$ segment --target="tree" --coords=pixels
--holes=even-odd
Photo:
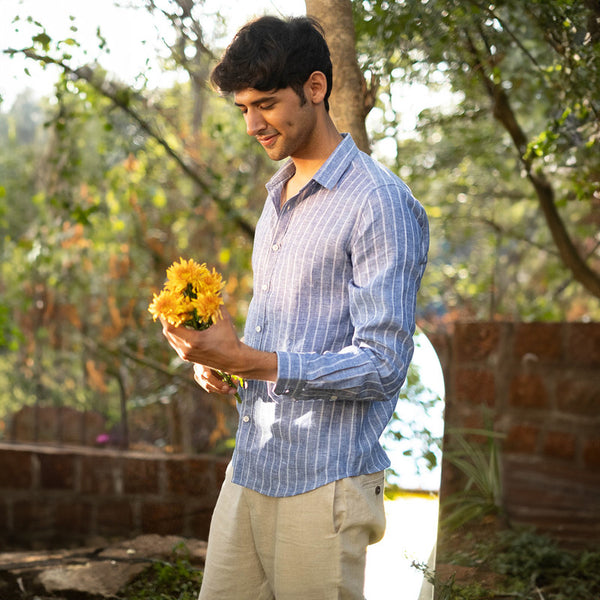
[[[205,449],[227,434],[228,409],[216,399],[201,397],[188,369],[167,350],[157,325],[153,325],[146,309],[152,294],[162,284],[166,267],[182,254],[206,260],[223,272],[227,280],[226,302],[240,323],[252,281],[247,271],[257,205],[263,201],[263,182],[273,167],[242,132],[237,111],[207,92],[198,73],[207,72],[212,55],[202,51],[199,15],[183,2],[173,2],[160,12],[181,29],[172,53],[172,65],[182,61],[194,84],[177,84],[167,91],[128,86],[109,79],[99,64],[75,65],[70,50],[78,42],[52,38],[40,24],[28,19],[33,31],[31,44],[17,51],[33,61],[59,69],[53,102],[45,106],[37,121],[21,112],[8,116],[0,156],[0,169],[12,160],[14,168],[2,183],[10,208],[1,216],[3,278],[7,311],[0,311],[0,330],[6,345],[13,344],[0,371],[0,400],[4,411],[32,403],[57,403],[101,410],[113,424],[122,421],[119,436],[126,434],[123,408],[168,403],[181,423],[192,395],[205,406],[203,423],[196,427],[197,440],[184,440],[179,432],[169,443],[190,449]],[[18,154],[5,143],[12,130],[20,134],[16,150],[30,154],[32,159],[16,161]],[[194,43],[196,56],[183,47]],[[20,123],[33,125],[28,132]]]
[[[351,133],[358,147],[365,152],[370,153],[370,144],[367,134],[365,122],[366,117],[373,106],[376,93],[376,82],[372,81],[372,87],[368,89],[365,78],[360,70],[356,57],[355,39],[352,15],[352,5],[350,0],[306,0],[307,15],[315,17],[323,27],[330,50],[331,57],[334,68],[330,111],[338,130]]]
[[[399,83],[445,88],[451,101],[441,110],[422,110],[419,121],[421,166],[410,157],[418,144],[414,139],[400,139],[396,115],[380,124],[381,134],[398,136],[398,162],[406,161],[410,181],[428,196],[434,186],[456,204],[457,195],[470,213],[438,203],[433,215],[458,216],[471,228],[476,220],[489,231],[489,256],[496,256],[497,263],[487,263],[490,317],[505,313],[556,318],[590,316],[598,309],[600,263],[597,242],[600,169],[597,147],[600,128],[597,103],[600,73],[597,25],[598,3],[578,1],[562,1],[521,3],[505,0],[493,4],[475,0],[385,2],[379,1],[354,3],[362,66],[383,76],[387,91],[382,96],[389,117],[392,99],[399,94]],[[502,180],[465,185],[475,164],[485,164],[488,174],[497,171]],[[464,261],[468,283],[477,280],[475,268],[484,261],[469,250],[467,241],[461,251],[473,261]],[[514,222],[517,215],[515,197],[522,209],[535,198],[546,228],[527,207],[527,222]],[[555,257],[560,258],[560,268],[533,281],[530,274],[555,262]],[[496,212],[475,203],[487,186],[491,192],[486,201],[497,207]],[[524,249],[527,244],[548,256],[543,262]],[[457,239],[464,226],[453,219]],[[515,280],[529,282],[529,291],[515,284]],[[518,268],[525,256],[530,269]],[[582,304],[582,290],[589,295]],[[513,274],[502,281],[507,269]]]

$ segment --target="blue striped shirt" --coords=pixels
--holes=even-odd
[[[233,460],[233,482],[271,496],[292,496],[341,478],[376,472],[391,464],[378,440],[391,417],[412,356],[416,297],[426,262],[428,246],[428,224],[424,210],[401,180],[356,147],[350,135],[346,135],[306,187],[280,207],[282,188],[296,170],[291,160],[284,164],[267,185],[268,197],[257,226],[253,253],[254,291],[246,322],[245,342],[256,349],[278,353],[277,382],[249,381],[239,406],[240,417]]]

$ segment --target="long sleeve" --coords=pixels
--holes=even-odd
[[[238,408],[240,417],[233,460],[233,481],[267,495],[280,496],[295,495],[344,477],[376,472],[390,465],[379,439],[391,417],[413,353],[416,295],[426,263],[429,231],[425,212],[404,183],[356,147],[350,136],[346,136],[312,180],[281,207],[281,190],[294,172],[293,162],[286,163],[267,184],[269,194],[256,229],[253,257],[254,292],[247,316],[244,341],[255,349],[277,353],[279,374],[275,382],[249,380]]]
[[[322,398],[351,400],[385,400],[396,394],[402,385],[412,356],[416,297],[425,265],[428,241],[427,222],[421,207],[415,202],[407,188],[396,185],[387,185],[368,193],[359,211],[349,242],[349,257],[353,274],[347,285],[349,315],[353,332],[351,343],[334,352],[292,352],[278,350],[278,379],[274,393],[288,395],[295,399]],[[329,292],[341,296],[340,290],[330,289]],[[306,326],[312,327],[309,313]]]

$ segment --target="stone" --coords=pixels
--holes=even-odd
[[[155,560],[173,561],[179,558],[185,558],[195,567],[203,566],[206,555],[206,542],[172,535],[163,536],[150,534],[112,543],[104,548],[89,547],[71,550],[58,550],[35,552],[0,553],[0,599],[47,597],[45,596],[75,598],[79,600],[105,598],[112,598]],[[18,590],[18,595],[12,594]]]
[[[132,564],[113,561],[94,562],[81,565],[73,565],[63,566],[47,569],[38,575],[38,582],[47,592],[52,594],[69,592],[70,593],[78,592],[91,595],[110,596],[116,595],[118,591],[134,579],[149,563],[138,563]]]

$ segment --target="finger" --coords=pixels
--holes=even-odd
[[[221,379],[220,375],[215,371],[203,365],[196,363],[193,368],[195,381],[206,391],[210,393],[215,393],[228,394],[235,393],[236,389],[231,387]]]
[[[207,381],[220,393],[225,394],[233,394],[237,392],[237,388],[230,386],[227,382],[223,380],[222,376],[216,371],[211,369],[207,377]]]

